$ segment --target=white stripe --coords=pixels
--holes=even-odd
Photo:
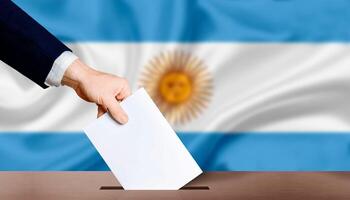
[[[126,77],[132,85],[133,90],[138,89],[137,81],[142,70],[149,60],[163,51],[176,49],[190,52],[205,62],[214,77],[214,95],[209,106],[200,117],[187,124],[175,127],[179,131],[306,131],[340,131],[350,130],[350,109],[348,104],[350,97],[349,89],[350,83],[350,44],[300,44],[284,43],[280,44],[266,43],[192,43],[188,44],[168,43],[78,43],[69,45],[81,59],[98,69]],[[79,131],[96,116],[95,106],[79,100],[72,91],[66,88],[51,88],[44,91],[8,67],[0,67],[0,131]]]

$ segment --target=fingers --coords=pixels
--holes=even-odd
[[[115,94],[110,95],[111,94],[106,93],[104,93],[109,95],[102,96],[101,101],[98,101],[98,112],[97,116],[99,117],[105,113],[107,111],[109,112],[112,118],[121,124],[123,124],[127,123],[128,119],[128,117],[121,107],[118,101],[122,101],[123,100],[127,97],[131,95],[131,91],[128,84],[126,80],[121,78],[116,83],[111,85],[117,88],[119,87],[118,92]]]
[[[127,115],[126,114],[119,104],[115,99],[116,98],[112,96],[106,99],[105,98],[104,104],[107,109],[113,118],[118,122],[122,124],[123,124],[127,123],[128,119]]]
[[[127,97],[131,95],[131,91],[128,84],[127,83],[126,81],[125,85],[120,92],[116,95],[116,99],[119,101],[121,101],[125,99]]]
[[[103,115],[103,114],[107,112],[107,110],[102,106],[101,105],[97,105],[98,107],[97,118],[98,118]]]

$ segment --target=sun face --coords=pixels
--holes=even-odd
[[[168,121],[174,124],[182,124],[189,121],[200,114],[200,113],[207,105],[210,99],[212,92],[212,79],[207,69],[201,60],[187,53],[179,51],[167,52],[155,57],[149,62],[141,76],[140,81],[140,85],[144,87],[148,92]]]
[[[192,93],[192,83],[189,76],[186,74],[182,72],[170,72],[161,77],[161,78],[159,82],[159,90],[160,94],[164,100],[170,104],[174,104],[174,105],[183,103],[187,101],[190,97]]]

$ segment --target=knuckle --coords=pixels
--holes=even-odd
[[[99,105],[103,105],[105,101],[103,100],[105,99],[100,96],[99,97],[98,95],[96,104]]]
[[[125,78],[121,78],[121,83],[122,81],[123,85],[128,85],[128,80]]]

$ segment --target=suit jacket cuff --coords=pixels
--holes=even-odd
[[[50,86],[54,86],[58,87],[61,85],[61,81],[67,68],[78,58],[76,55],[69,51],[64,51],[60,56],[56,58],[50,71],[46,78],[45,83],[46,85]]]

